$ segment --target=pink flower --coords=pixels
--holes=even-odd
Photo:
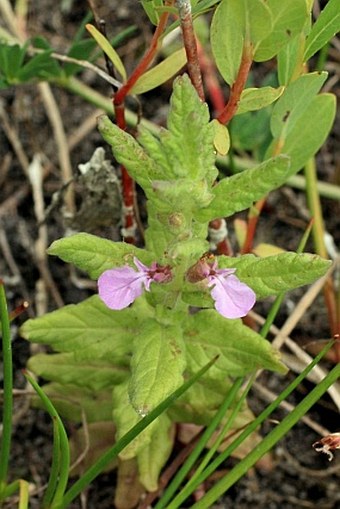
[[[142,294],[144,290],[149,291],[151,282],[156,282],[160,283],[170,281],[172,277],[170,268],[167,266],[161,266],[154,261],[149,268],[145,265],[134,256],[134,262],[138,270],[136,271],[131,267],[127,265],[122,267],[108,270],[102,273],[98,280],[98,288],[99,296],[104,303],[110,308],[116,310],[120,310],[125,308],[131,304],[134,300]]]
[[[256,296],[253,290],[245,284],[240,281],[233,273],[237,270],[233,268],[227,269],[217,269],[217,261],[209,262],[204,255],[189,271],[189,281],[194,282],[205,279],[208,279],[208,287],[212,287],[211,295],[215,302],[215,309],[223,316],[227,318],[233,319],[242,317],[246,315],[254,305],[256,300]]]

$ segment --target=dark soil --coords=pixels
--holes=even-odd
[[[28,316],[34,316],[42,310],[48,311],[57,308],[60,298],[65,304],[80,302],[93,292],[91,285],[83,284],[83,276],[70,277],[69,268],[53,257],[47,261],[55,286],[44,293],[36,282],[45,278],[36,256],[35,242],[39,233],[31,188],[15,151],[0,122],[0,276],[5,283],[10,309],[14,309],[24,300],[29,302]],[[339,488],[340,460],[339,454],[330,464],[325,455],[318,455],[312,448],[312,443],[321,437],[305,424],[299,423],[274,450],[268,460],[252,470],[214,507],[240,509],[286,509],[301,508],[340,509],[340,492]],[[14,383],[16,391],[14,425],[10,475],[11,479],[26,478],[37,492],[32,498],[31,509],[38,509],[50,466],[52,441],[52,427],[49,417],[43,411],[30,408],[24,391],[26,387],[21,371],[32,352],[32,347],[17,335],[17,327],[27,318],[27,313],[13,322]],[[43,155],[44,178],[43,196],[46,209],[51,205],[53,194],[62,188],[56,142],[36,83],[1,90],[1,103],[29,161],[38,153]],[[303,192],[286,188],[272,194],[261,217],[257,240],[275,244],[285,249],[295,250],[307,223],[305,198]],[[87,11],[86,2],[70,2],[70,8],[60,9],[60,4],[49,0],[30,3],[27,30],[28,35],[43,35],[59,53],[65,53]],[[148,44],[153,31],[136,1],[103,0],[100,4],[100,15],[106,20],[108,35],[113,36],[133,23],[137,31],[120,47],[120,53],[130,71]],[[52,90],[59,106],[66,133],[70,137],[93,111],[93,107],[74,95],[53,86]],[[329,337],[330,331],[323,301],[321,297],[293,332],[292,337],[301,344]],[[340,120],[338,115],[332,134],[318,157],[319,179],[328,182],[340,184],[340,160],[339,156]],[[114,473],[101,476],[90,487],[83,501],[72,503],[71,508],[105,509],[112,507],[115,477]],[[164,122],[170,87],[165,85],[161,90],[149,94],[140,100],[144,116],[156,122]],[[103,144],[94,126],[86,137],[82,139],[70,151],[73,173],[77,179],[79,164],[88,161],[96,147]],[[327,397],[312,409],[310,418],[332,432],[339,431],[339,414],[331,400]],[[322,199],[326,227],[338,246],[340,241],[340,203],[329,199]],[[59,204],[47,216],[46,223],[49,243],[65,234],[68,226]],[[89,226],[88,231],[113,239],[117,239],[118,225],[105,219]],[[261,376],[260,383],[277,393],[288,384],[290,376],[284,378],[266,373]],[[108,97],[112,94],[110,86],[86,70],[81,76],[85,82]],[[248,403],[256,414],[266,405],[254,391]],[[335,63],[339,68],[339,57],[332,46],[329,56],[331,76],[335,76]],[[280,327],[289,313],[289,307],[286,301],[276,323]],[[339,97],[339,69],[332,91]],[[78,179],[77,199],[80,204],[84,192]],[[296,302],[303,294],[303,289],[289,296]],[[300,388],[301,396],[313,387],[309,383]],[[12,499],[4,507],[17,507],[17,501]],[[286,415],[282,409],[274,418],[281,419]],[[265,303],[258,311],[264,313],[270,303]],[[268,432],[273,425],[268,422],[262,432]],[[223,467],[229,469],[236,460],[232,461]],[[140,195],[141,209],[143,218],[143,197]],[[298,403],[299,392],[291,403]],[[133,101],[130,106],[135,109],[139,106]],[[259,76],[267,71],[259,68]],[[311,242],[308,251],[314,251]]]

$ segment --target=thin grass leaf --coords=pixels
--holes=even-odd
[[[167,507],[167,509],[177,509],[190,494],[203,482],[238,448],[241,443],[263,423],[280,404],[280,403],[286,399],[307,376],[314,367],[329,350],[333,346],[333,342],[330,342],[303,371],[299,376],[295,378],[291,384],[286,389],[282,391],[278,398],[269,405],[223,452],[203,471],[194,484],[189,486],[189,489],[183,489]]]
[[[207,372],[212,365],[216,362],[217,358],[214,358],[193,376],[142,419],[111,448],[93,465],[85,473],[81,478],[77,480],[64,496],[59,508],[57,509],[66,509],[73,500],[100,474],[106,466],[109,463],[138,435],[152,422],[160,415],[176,400]]]
[[[53,496],[53,499],[49,507],[52,509],[59,508],[59,504],[64,494],[68,482],[70,461],[70,453],[67,434],[57,411],[47,396],[34,379],[28,372],[24,372],[24,375],[43,402],[46,410],[54,421],[56,422],[56,431],[59,436],[58,438],[60,445],[58,453],[59,455],[59,459],[54,459],[58,464],[59,475]],[[52,480],[50,476],[51,486],[54,482],[54,477],[55,473],[53,467],[51,474],[53,475]],[[56,454],[57,451],[53,450]]]
[[[294,410],[290,413],[264,438],[260,444],[231,470],[228,475],[222,479],[198,502],[193,505],[191,509],[203,509],[210,508],[213,503],[232,486],[261,458],[280,440],[284,437],[287,433],[309,410],[321,397],[327,390],[340,376],[340,363],[334,367],[322,381],[296,406]]]
[[[227,394],[218,411],[209,425],[199,440],[195,448],[170,483],[160,499],[154,509],[163,509],[170,500],[194,465],[199,456],[223,418],[234,400],[243,382],[244,378],[238,378],[233,385]]]
[[[111,45],[109,41],[91,24],[86,24],[86,28],[91,35],[96,41],[103,51],[109,58],[125,82],[127,78],[127,74],[124,66],[118,54]]]

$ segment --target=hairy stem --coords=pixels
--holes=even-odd
[[[187,58],[187,66],[189,75],[192,83],[198,94],[203,103],[205,100],[201,71],[198,57],[198,53],[196,40],[194,32],[190,0],[177,0],[176,3],[179,13],[183,40]]]

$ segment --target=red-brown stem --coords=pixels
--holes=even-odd
[[[164,30],[170,13],[164,12],[161,17],[152,39],[151,44],[140,62],[126,82],[114,95],[113,102],[117,126],[126,131],[125,108],[124,103],[127,95],[140,76],[145,72],[154,58],[159,44],[159,39]],[[124,166],[121,166],[123,205],[123,229],[126,233],[124,240],[129,243],[136,244],[136,239],[134,233],[136,226],[136,222],[134,209],[135,195],[135,186],[134,181],[130,176]],[[172,2],[167,3],[171,4]]]
[[[232,118],[235,114],[237,110],[241,94],[245,86],[252,63],[252,55],[253,57],[252,46],[249,44],[245,44],[243,50],[241,62],[236,79],[232,87],[230,92],[230,96],[227,104],[223,110],[218,117],[219,122],[223,124],[227,124]]]
[[[205,51],[201,44],[197,40],[198,59],[199,57],[200,66],[206,90],[214,112],[214,116],[218,116],[223,109],[225,104],[225,101],[221,87],[217,78],[216,72],[216,68],[212,60],[209,56]]]
[[[246,238],[241,250],[241,254],[243,254],[251,252],[254,238],[259,217],[266,200],[266,198],[262,198],[254,205],[250,211],[249,216],[247,229]]]
[[[196,90],[198,95],[203,103],[205,100],[201,70],[198,55],[197,45],[193,27],[193,22],[191,12],[191,7],[190,0],[177,0],[177,5],[179,12],[182,35],[187,58],[187,67],[190,78],[193,85]]]
[[[139,78],[147,69],[151,63],[155,56],[159,43],[159,39],[165,28],[169,16],[169,12],[164,12],[161,16],[157,27],[152,38],[150,46],[144,55],[140,62],[126,82],[116,93],[114,99],[114,106],[119,105],[123,103],[127,94],[128,94],[133,86]],[[166,5],[170,5],[174,2],[166,2]]]

